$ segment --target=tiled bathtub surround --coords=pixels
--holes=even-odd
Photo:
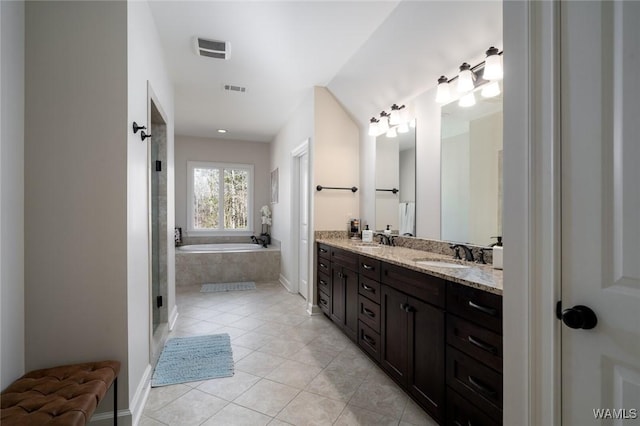
[[[252,242],[249,236],[186,236],[183,227],[183,232],[182,245],[205,244],[228,243],[248,243]],[[280,245],[279,241],[272,238],[271,241],[271,245],[279,247]],[[260,234],[256,233],[256,237]]]
[[[205,283],[233,282],[244,281],[273,281],[279,279],[281,254],[278,248],[260,249],[255,251],[215,253],[183,252],[177,249],[175,254],[176,264],[176,286],[201,285]]]

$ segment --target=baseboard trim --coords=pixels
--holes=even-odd
[[[318,305],[315,305],[311,303],[308,303],[307,308],[307,313],[312,316],[314,315],[318,315],[322,314],[322,312]]]
[[[179,315],[177,308],[177,305],[174,305],[174,306],[169,317],[169,330],[172,331],[175,326],[177,320]]]
[[[92,416],[88,423],[92,425],[97,426],[101,424],[108,425],[113,425],[113,411],[109,411],[107,412],[99,413]],[[128,409],[124,409],[122,410],[118,410],[117,415],[119,424],[129,424],[128,421],[132,418],[132,412]],[[131,424],[138,424],[132,422]]]
[[[279,276],[279,281],[285,288],[289,293],[295,293],[297,292],[293,291],[290,281],[284,276],[281,273]]]
[[[132,424],[137,425],[141,419],[151,388],[150,383],[153,370],[152,365],[147,365],[143,375],[139,383],[130,405],[132,416]]]

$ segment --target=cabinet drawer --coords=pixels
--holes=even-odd
[[[359,321],[358,332],[358,342],[359,346],[373,358],[377,361],[380,361],[380,334],[371,329],[371,328],[361,321]]]
[[[326,274],[321,271],[319,271],[317,279],[317,284],[318,290],[322,291],[328,295],[332,294],[331,293],[331,281],[330,276]]]
[[[359,256],[359,271],[361,276],[364,276],[372,279],[378,281],[380,280],[380,275],[381,261],[377,260],[364,256]]]
[[[360,321],[366,324],[379,334],[380,330],[380,305],[375,303],[367,298],[360,295],[359,298],[359,306],[358,317]]]
[[[483,412],[478,408],[449,388],[447,391],[447,414],[448,420],[447,424],[450,426],[465,426],[469,425],[478,426],[498,426],[502,425],[502,418],[500,412],[495,413],[498,417],[491,417]]]
[[[318,293],[318,305],[322,311],[328,315],[330,315],[331,311],[331,297],[320,290]]]
[[[318,259],[323,258],[329,260],[331,259],[330,251],[330,247],[324,244],[322,244],[318,243],[317,248],[317,255]]]
[[[454,283],[449,282],[447,289],[447,311],[469,320],[474,323],[490,329],[497,333],[502,334],[502,297],[491,293]]]
[[[358,254],[354,253],[344,250],[330,247],[331,259],[332,262],[354,271],[358,271]]]
[[[380,302],[380,286],[379,282],[370,279],[365,277],[360,276],[359,283],[359,294],[362,295],[379,304]]]
[[[502,375],[478,362],[466,355],[450,346],[447,346],[446,380],[447,384],[467,399],[485,411],[495,409],[502,410],[503,392]]]
[[[475,359],[502,373],[503,360],[502,353],[503,355],[502,336],[484,328],[478,326],[448,313],[447,318],[447,343],[465,353]]]
[[[381,268],[381,283],[384,284],[429,303],[441,307],[445,307],[445,280],[415,271],[386,263],[382,263]]]
[[[330,263],[330,261],[326,259],[319,258],[317,262],[317,267],[318,275],[322,274],[321,273],[329,275],[331,274]]]

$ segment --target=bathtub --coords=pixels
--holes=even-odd
[[[278,249],[271,246],[264,248],[261,244],[247,243],[217,243],[215,244],[195,244],[182,246],[177,248],[177,251],[188,252],[206,252],[210,253],[221,252],[240,252],[253,251],[274,250]]]
[[[194,244],[177,247],[175,252],[176,266],[176,286],[201,285],[207,283],[250,281],[277,281],[280,274],[280,252],[279,247],[271,245],[266,248],[259,244],[249,243],[219,243],[215,244]]]

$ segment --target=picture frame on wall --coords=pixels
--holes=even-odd
[[[271,172],[271,203],[273,204],[278,203],[279,190],[278,173],[278,167]]]

